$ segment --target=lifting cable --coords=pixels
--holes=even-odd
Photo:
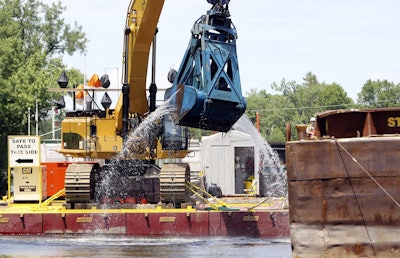
[[[353,156],[345,149],[343,145],[338,142],[337,139],[334,139],[337,145],[355,162],[363,171],[365,173],[370,177],[373,181],[396,205],[400,208],[400,203],[382,186],[367,170],[356,160],[354,156]],[[346,171],[347,173],[347,168]]]
[[[347,175],[348,180],[349,178],[349,183],[356,201],[358,209],[360,213],[364,227],[370,243],[370,245],[373,251],[375,258],[376,256],[376,251],[374,246],[372,242],[371,236],[368,229],[362,210],[356,193],[350,176],[342,155],[339,149],[338,148],[340,158],[341,158],[344,167]],[[356,164],[360,166],[363,171],[365,172],[371,177],[370,175],[352,155],[336,140],[338,139],[333,138],[331,138],[335,140],[336,145],[342,149]]]

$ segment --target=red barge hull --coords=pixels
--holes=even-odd
[[[289,238],[289,216],[287,210],[267,211],[198,211],[194,209],[179,209],[168,211],[151,211],[123,210],[79,210],[58,212],[8,213],[0,210],[0,234],[4,235],[35,234],[110,234],[134,236],[151,237],[185,236],[190,237],[224,236],[266,238]]]
[[[264,238],[289,238],[289,212],[284,206],[284,199],[272,199],[266,203],[264,198],[252,196],[241,196],[221,198],[229,202],[217,208],[210,209],[203,205],[202,208],[195,208],[189,205],[178,208],[167,208],[168,205],[129,203],[98,204],[94,203],[80,204],[72,209],[66,200],[62,199],[64,182],[58,178],[64,178],[69,162],[59,163],[53,163],[49,162],[41,164],[46,166],[44,172],[46,180],[43,184],[45,186],[46,202],[16,200],[15,197],[4,198],[0,203],[0,235],[83,234],[108,234],[147,237],[162,237],[177,236],[186,237],[229,236]]]

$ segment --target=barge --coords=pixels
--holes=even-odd
[[[41,203],[11,203],[5,198],[0,204],[0,235],[37,235],[60,234],[89,234],[120,235],[140,237],[205,237],[212,236],[235,237],[272,238],[289,238],[289,218],[288,211],[284,208],[282,199],[277,199],[266,202],[264,198],[250,197],[240,197],[228,198],[220,198],[226,205],[219,205],[212,208],[208,205],[193,207],[189,205],[178,208],[170,208],[163,205],[122,203],[110,205],[109,207],[95,206],[83,208],[67,209],[64,200],[45,201]]]
[[[203,187],[199,187],[199,178],[186,182],[186,189],[191,190],[190,202],[182,203],[178,207],[169,203],[160,202],[159,178],[142,178],[145,182],[155,184],[153,188],[146,187],[147,192],[143,195],[133,198],[117,198],[110,200],[79,202],[71,202],[71,192],[67,196],[65,183],[70,176],[67,171],[73,165],[81,164],[74,162],[51,161],[53,162],[40,162],[41,170],[34,168],[30,169],[25,165],[21,167],[11,167],[8,196],[3,196],[0,202],[0,235],[52,235],[56,234],[65,235],[113,235],[143,237],[207,237],[212,236],[231,237],[274,238],[289,238],[289,215],[285,198],[271,198],[261,197],[255,189],[249,189],[248,193],[234,196],[223,196],[218,198],[205,191]],[[9,136],[13,139],[30,139],[30,142],[40,142],[37,136]],[[14,159],[21,159],[17,156],[10,155]],[[33,144],[28,149],[35,149]],[[217,188],[213,192],[218,193]],[[81,188],[79,194],[83,193]]]
[[[286,155],[288,179],[290,231],[293,257],[400,257],[400,251],[400,158],[400,108],[387,108],[383,109],[347,110],[328,111],[316,114],[316,122],[314,136],[307,140],[306,129],[307,125],[297,125],[299,140],[286,142]]]

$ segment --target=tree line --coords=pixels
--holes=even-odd
[[[294,81],[286,81],[284,78],[279,84],[275,82],[270,85],[271,89],[277,94],[268,93],[266,89],[258,90],[252,89],[247,95],[248,104],[246,114],[255,124],[257,111],[260,116],[260,132],[268,141],[275,142],[285,141],[285,130],[287,122],[290,122],[293,128],[297,124],[307,124],[316,113],[334,109],[371,108],[398,107],[400,103],[400,83],[396,84],[387,80],[367,80],[360,91],[357,95],[357,100],[351,99],[343,87],[336,83],[331,83],[319,82],[316,75],[309,71],[304,77],[302,83],[298,83]]]

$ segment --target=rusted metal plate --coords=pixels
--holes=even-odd
[[[306,258],[313,257],[400,257],[400,246],[399,242],[400,228],[396,227],[376,226],[366,227],[359,225],[332,225],[328,226],[316,225],[308,225],[293,223],[290,225],[292,249],[292,257],[302,257]]]
[[[368,176],[359,165],[333,140],[327,140],[317,140],[290,142],[286,143],[286,156],[287,162],[288,180],[301,180],[322,179],[337,178],[358,177]],[[339,139],[338,141],[356,160],[361,166],[373,176],[400,176],[400,141],[400,137],[391,137],[377,138],[373,137],[363,138]]]
[[[288,190],[289,188],[289,210],[291,224],[293,222],[299,222],[309,224],[318,223],[322,221],[322,183],[319,179],[314,181],[289,181]]]
[[[329,111],[317,114],[317,122],[318,136],[333,136],[337,138],[342,138],[364,136],[369,136],[371,132],[375,135],[390,134],[400,134],[400,108],[380,108],[381,109],[347,110],[339,110]]]
[[[400,136],[391,135],[383,137],[369,137],[338,139],[331,139],[288,142],[286,146],[286,154],[289,191],[289,201],[291,241],[293,248],[293,257],[400,257],[400,208],[393,200],[400,201]],[[366,131],[373,131],[382,132],[382,128],[378,126],[371,128],[372,120],[382,125],[383,121],[372,116]],[[329,126],[329,132],[340,129]]]
[[[289,188],[290,220],[293,222],[299,222],[307,224],[337,224],[348,223],[353,225],[364,223],[368,225],[379,225],[400,226],[400,208],[369,178],[335,179],[325,180],[293,181],[289,182]],[[377,177],[376,179],[385,190],[393,196],[400,198],[400,177]]]

